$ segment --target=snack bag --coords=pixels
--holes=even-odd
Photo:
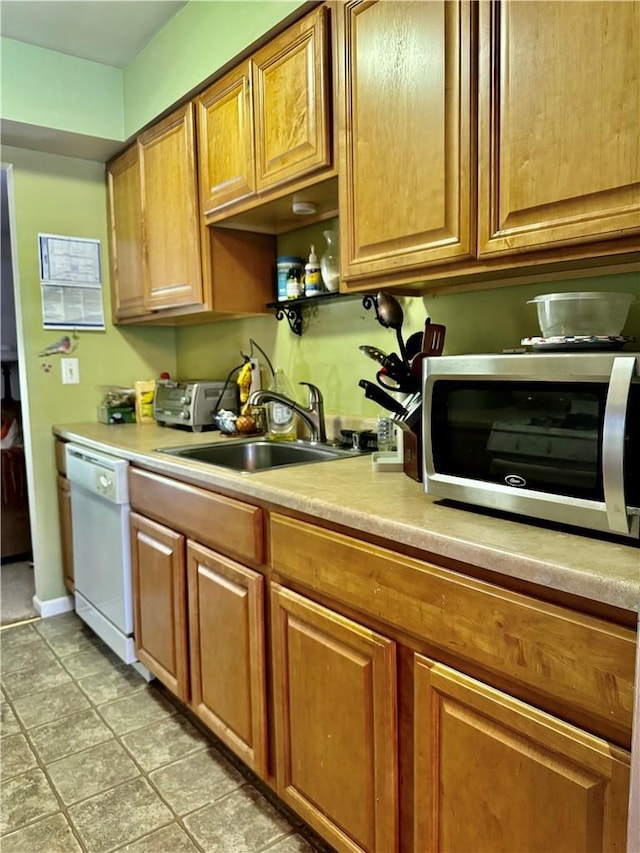
[[[139,380],[135,382],[135,403],[136,421],[141,424],[148,423],[155,423],[153,416],[153,405],[155,390],[155,380]]]

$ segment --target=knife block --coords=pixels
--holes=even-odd
[[[421,441],[419,436],[410,431],[405,431],[403,437],[403,447],[404,451],[403,462],[403,471],[410,478],[420,482],[422,481],[422,464]]]
[[[423,481],[422,446],[422,420],[421,415],[422,407],[421,404],[418,408],[414,408],[409,414],[406,420],[399,418],[392,419],[398,428],[402,438],[403,472],[409,477],[419,482]]]

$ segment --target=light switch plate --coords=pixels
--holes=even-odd
[[[61,358],[62,382],[64,384],[78,384],[80,380],[79,373],[79,362],[77,358]]]

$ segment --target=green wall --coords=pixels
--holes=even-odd
[[[123,70],[88,61],[3,37],[0,41],[0,62],[2,87],[1,110],[2,118],[30,125],[82,134],[99,138],[124,140]]]
[[[48,233],[100,239],[101,243],[105,317],[111,317],[104,174],[104,166],[92,162],[6,147],[1,150],[2,165],[12,164],[15,202],[15,237],[18,271],[17,296],[18,334],[24,345],[20,369],[28,391],[22,402],[29,428],[27,449],[32,471],[32,530],[37,594],[42,601],[65,595],[61,571],[54,453],[51,429],[53,424],[96,420],[96,409],[102,397],[102,386],[113,384],[130,386],[136,379],[155,377],[162,370],[175,371],[175,332],[171,328],[119,329],[108,323],[105,332],[80,332],[77,349],[73,354],[79,361],[80,384],[62,385],[60,356],[40,357],[39,353],[65,333],[43,330],[38,261],[38,233]]]
[[[377,405],[365,399],[357,380],[364,378],[375,382],[376,365],[359,352],[358,345],[369,344],[388,352],[398,350],[395,333],[380,326],[371,310],[365,311],[359,298],[348,298],[338,302],[314,306],[303,337],[293,335],[285,321],[277,322],[273,316],[186,328],[177,331],[178,374],[182,376],[203,375],[224,379],[231,368],[242,361],[241,352],[249,353],[251,337],[264,349],[274,365],[282,367],[293,382],[312,381],[323,390],[327,414],[360,417],[374,417],[381,412]],[[562,291],[596,290],[634,293],[637,300],[623,332],[640,340],[640,282],[637,274],[628,273],[537,284],[515,285],[492,290],[425,297],[398,297],[405,313],[404,336],[423,329],[426,316],[447,328],[444,354],[495,352],[520,345],[521,338],[540,334],[535,306],[526,304],[527,300],[539,294]]]

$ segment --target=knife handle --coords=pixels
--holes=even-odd
[[[365,397],[372,400],[388,410],[397,414],[404,414],[405,410],[401,403],[400,403],[392,397],[384,390],[367,380],[361,379],[358,384],[365,391]]]

